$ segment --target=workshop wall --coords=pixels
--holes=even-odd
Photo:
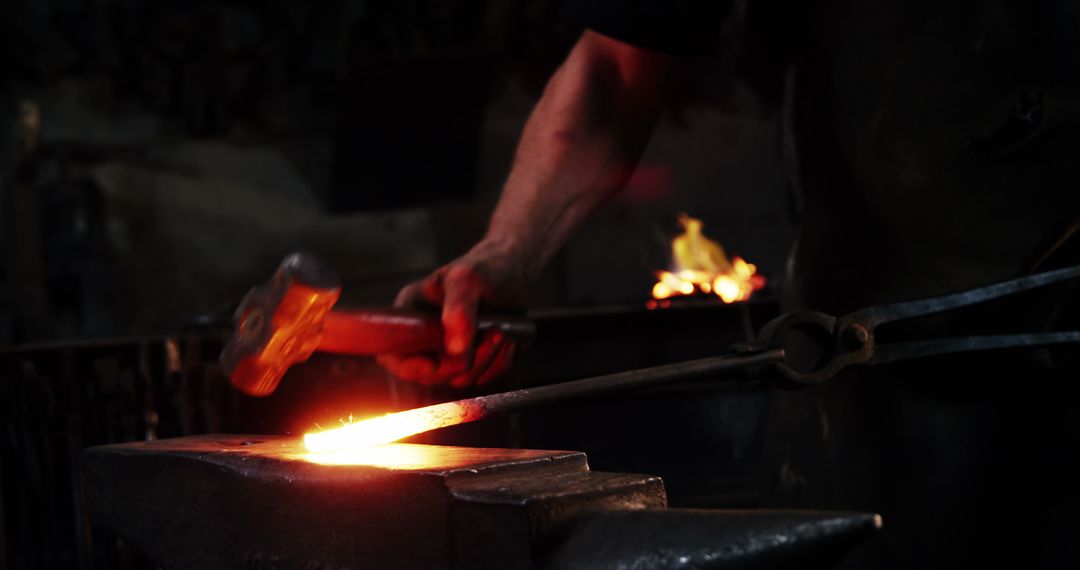
[[[558,16],[560,1],[546,0],[247,2],[96,0],[41,1],[13,0],[0,8],[0,119],[7,134],[0,138],[6,272],[0,335],[15,340],[173,330],[197,318],[224,316],[248,286],[264,277],[284,254],[295,249],[315,250],[337,265],[348,283],[345,294],[354,302],[387,303],[399,287],[462,252],[480,235],[511,161],[519,132],[544,83],[580,32]],[[656,270],[663,269],[679,211],[704,218],[708,233],[779,281],[790,231],[790,217],[778,155],[777,119],[718,65],[707,72],[720,94],[682,103],[665,116],[630,187],[574,239],[537,288],[535,306],[570,306],[644,301]],[[701,68],[688,72],[687,85],[701,86]],[[32,149],[24,148],[27,128],[38,133]]]

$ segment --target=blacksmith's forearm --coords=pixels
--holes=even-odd
[[[662,91],[668,65],[667,56],[631,47],[588,31],[551,80],[526,125],[511,172],[485,238],[480,246],[507,250],[528,260],[528,273],[534,277],[588,215],[623,185],[635,167],[662,106]]]

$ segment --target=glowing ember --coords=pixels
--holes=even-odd
[[[307,433],[304,437],[304,445],[308,451],[318,453],[340,452],[359,449],[393,442],[406,437],[432,430],[478,419],[480,413],[478,409],[457,403],[452,402],[424,407],[386,415],[346,425],[342,427],[322,432]]]
[[[726,304],[749,299],[753,292],[764,287],[765,279],[756,273],[756,266],[736,256],[730,262],[722,247],[702,234],[702,221],[682,214],[679,220],[685,231],[672,241],[672,256],[676,271],[659,271],[658,282],[653,286],[652,295],[654,300],[663,300],[675,296],[691,295],[697,292],[718,295]]]

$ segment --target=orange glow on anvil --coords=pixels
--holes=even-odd
[[[482,413],[475,407],[453,402],[449,402],[385,415],[349,424],[339,428],[320,432],[307,433],[304,437],[304,444],[307,450],[315,454],[350,452],[360,450],[367,452],[368,448],[396,441],[413,435],[478,419]]]
[[[408,470],[432,468],[441,466],[443,458],[429,446],[410,444],[392,443],[345,450],[316,453],[306,453],[302,455],[304,460],[321,465],[356,466],[372,466]]]

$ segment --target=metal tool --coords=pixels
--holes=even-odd
[[[1080,277],[1080,266],[1031,276],[959,293],[928,299],[866,308],[839,318],[816,311],[797,311],[780,316],[765,325],[757,341],[736,346],[727,354],[549,385],[523,389],[431,405],[349,425],[327,433],[307,435],[309,448],[323,450],[346,448],[355,445],[392,441],[422,432],[570,399],[665,385],[697,377],[711,377],[739,372],[738,380],[754,377],[772,366],[781,374],[769,376],[769,380],[780,387],[797,388],[824,382],[849,365],[886,363],[950,353],[1080,342],[1080,332],[1055,332],[955,338],[877,345],[875,335],[876,327],[887,323],[944,312]],[[387,424],[394,424],[395,430],[385,431]]]
[[[701,568],[778,569],[826,568],[881,528],[882,518],[872,513],[829,511],[668,509],[663,481],[657,476],[591,470],[584,452],[471,448],[396,443],[328,464],[305,452],[294,436],[203,435],[191,437],[93,447],[82,452],[85,501],[95,526],[118,534],[165,570],[255,568],[505,569]]]
[[[244,297],[235,314],[236,330],[222,351],[221,361],[234,387],[251,396],[267,396],[275,390],[288,368],[307,359],[316,351],[350,355],[405,354],[424,352],[443,352],[444,334],[439,315],[399,309],[349,309],[333,308],[340,296],[340,280],[330,267],[310,254],[295,253],[286,257],[268,283],[255,287]],[[531,321],[523,318],[481,315],[478,321],[478,331],[498,330],[521,342],[533,337],[535,329]]]
[[[528,568],[542,536],[559,529],[569,518],[602,509],[661,508],[667,504],[662,480],[657,476],[592,471],[582,452],[452,447],[406,444],[388,445],[367,456],[331,464],[311,460],[296,437],[220,434],[93,447],[81,453],[87,508],[94,522],[139,546],[159,567],[171,570],[253,568],[354,568],[405,569]]]
[[[540,566],[545,570],[609,570],[630,568],[720,570],[740,569],[745,570],[765,569],[778,570],[837,567],[853,549],[882,528],[883,522],[879,515],[867,513],[801,510],[778,510],[754,508],[745,510],[677,509],[606,510],[585,514],[571,521]]]
[[[815,311],[797,311],[783,315],[766,324],[752,348],[784,348],[785,359],[775,365],[789,387],[807,386],[820,383],[830,378],[849,365],[876,365],[945,354],[1022,347],[1034,347],[1080,342],[1080,331],[1068,331],[958,337],[878,344],[876,340],[876,329],[882,325],[932,315],[986,302],[1046,286],[1080,278],[1080,267],[1071,267],[1033,275],[944,296],[866,308],[838,317]]]

